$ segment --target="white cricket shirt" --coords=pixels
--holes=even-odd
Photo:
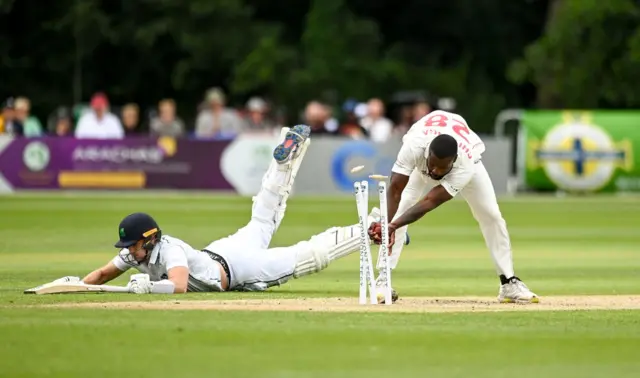
[[[425,179],[428,178],[427,158],[430,144],[438,135],[443,134],[450,135],[458,141],[458,157],[451,170],[445,177],[437,181],[450,195],[455,197],[469,182],[475,173],[476,165],[485,149],[485,145],[477,134],[469,128],[464,118],[458,114],[442,111],[433,111],[412,125],[403,138],[403,144],[397,156],[398,157],[391,171],[409,177],[415,168],[420,171]]]
[[[168,278],[168,270],[180,266],[189,268],[188,291],[223,291],[221,285],[221,277],[218,263],[211,259],[207,253],[193,248],[182,240],[165,235],[163,235],[160,241],[152,251],[148,262],[144,262],[139,264],[128,262],[133,260],[130,256],[128,249],[122,249],[117,256],[112,259],[112,263],[120,270],[124,272],[131,268],[135,268],[141,272],[148,274],[153,282]]]

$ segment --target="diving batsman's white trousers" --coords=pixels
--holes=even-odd
[[[514,274],[511,245],[505,221],[501,213],[491,179],[482,162],[478,161],[476,173],[468,184],[461,190],[460,194],[465,200],[479,225],[487,247],[491,254],[497,273],[503,274],[510,279]],[[439,183],[425,175],[416,169],[411,173],[408,184],[403,192],[397,212],[393,219],[396,219],[423,197],[432,188]],[[397,266],[404,243],[395,243],[390,258],[390,265],[393,269]],[[396,240],[404,240],[408,225],[396,230]]]
[[[241,233],[235,234],[223,240],[213,242],[206,249],[222,256],[228,263],[231,275],[229,291],[261,291],[273,286],[281,285],[287,282],[292,278],[297,278],[323,270],[333,261],[346,256],[359,250],[359,225],[355,224],[347,227],[335,227],[288,247],[268,248],[268,244],[260,242],[271,238],[266,227],[259,232],[264,238],[243,238]]]
[[[231,277],[229,291],[260,291],[272,286],[281,285],[290,279],[318,272],[326,267],[331,261],[345,256],[359,249],[359,235],[360,229],[358,225],[332,228],[311,238],[288,247],[269,248],[272,237],[277,230],[284,216],[288,194],[292,186],[295,175],[291,177],[291,167],[286,169],[274,162],[263,178],[261,190],[253,199],[252,215],[249,223],[232,235],[212,242],[205,249],[215,253],[224,258],[229,266]],[[284,192],[275,188],[286,188]],[[302,160],[302,155],[297,158]]]

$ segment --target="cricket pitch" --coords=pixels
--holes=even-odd
[[[179,300],[140,302],[114,302],[68,303],[28,306],[44,308],[91,308],[133,310],[200,310],[223,311],[294,311],[317,312],[388,312],[411,313],[475,312],[525,311],[567,311],[590,310],[640,310],[640,295],[595,295],[593,296],[556,296],[542,297],[538,304],[506,304],[498,303],[495,297],[412,297],[400,298],[394,305],[358,305],[357,298],[327,298],[281,299],[210,300]]]

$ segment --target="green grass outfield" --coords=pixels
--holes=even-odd
[[[90,195],[29,194],[0,197],[0,377],[112,377],[116,376],[161,377],[426,377],[640,377],[640,311],[626,309],[606,310],[607,304],[596,298],[622,298],[640,308],[640,220],[640,197],[601,197],[577,198],[527,197],[500,201],[512,238],[516,272],[541,298],[539,306],[490,305],[490,311],[472,311],[469,305],[438,312],[439,303],[430,303],[428,313],[417,300],[426,297],[483,297],[493,301],[498,291],[498,280],[477,225],[464,202],[457,200],[443,206],[410,228],[413,243],[406,248],[392,280],[402,299],[388,311],[382,308],[348,306],[350,312],[320,311],[333,297],[356,302],[358,287],[357,253],[334,264],[320,274],[300,279],[265,293],[189,294],[156,309],[81,307],[82,302],[142,302],[175,300],[177,296],[99,295],[27,296],[23,290],[65,275],[83,275],[113,257],[119,219],[133,211],[147,211],[156,217],[165,233],[183,239],[197,248],[231,233],[248,221],[251,199],[232,196],[188,195]],[[284,222],[274,239],[273,246],[289,245],[332,226],[355,223],[355,202],[348,198],[291,198]],[[559,298],[595,298],[600,310],[566,307],[559,311],[539,311]],[[243,310],[217,309],[216,303],[231,303],[238,298],[253,303]],[[258,312],[257,300],[270,305]],[[127,284],[128,273],[114,284]],[[278,304],[305,303],[289,308]],[[54,304],[68,307],[45,307]]]

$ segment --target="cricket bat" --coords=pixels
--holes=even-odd
[[[125,287],[106,285],[96,285],[73,282],[56,283],[53,282],[45,284],[24,291],[24,294],[36,294],[40,295],[47,294],[80,293],[102,293],[106,292],[117,293],[129,293],[129,289]]]

